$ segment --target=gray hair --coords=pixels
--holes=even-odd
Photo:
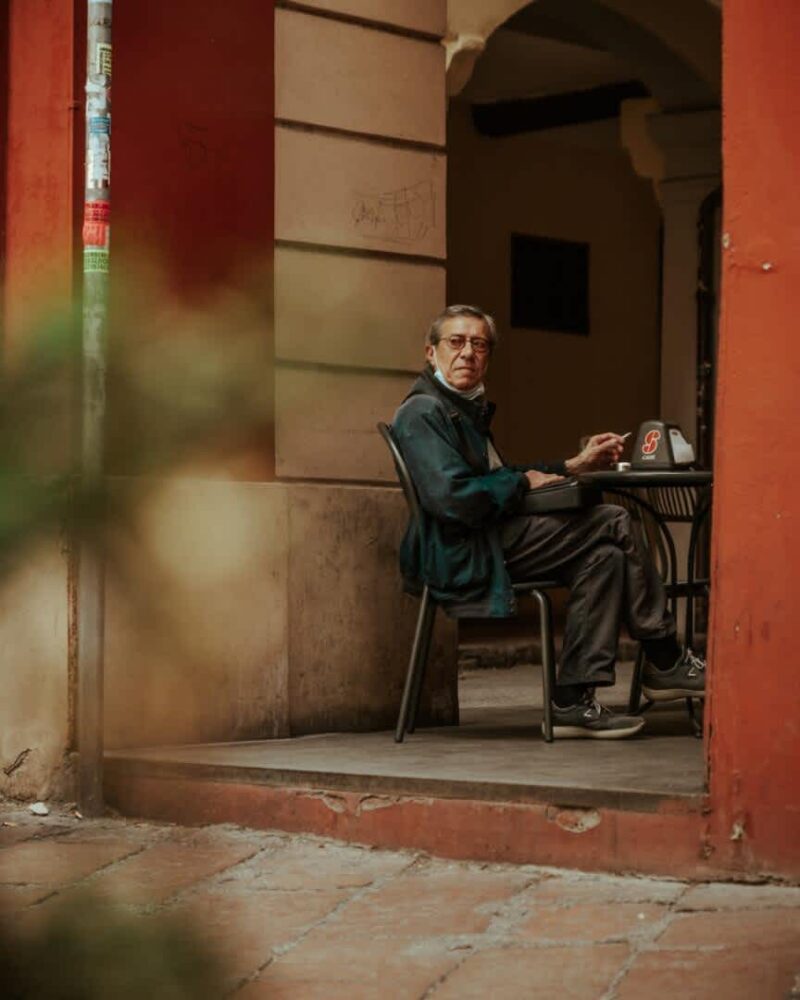
[[[495,321],[493,317],[479,308],[471,305],[456,304],[447,307],[434,319],[426,335],[426,344],[434,346],[440,342],[442,325],[448,320],[455,317],[466,316],[482,320],[490,343],[490,349],[494,348],[498,339]]]

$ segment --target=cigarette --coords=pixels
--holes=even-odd
[[[631,436],[632,433],[633,432],[629,431],[621,435],[622,440],[624,440]]]

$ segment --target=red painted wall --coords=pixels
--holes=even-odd
[[[111,248],[112,316],[131,318],[132,304],[141,312],[133,337],[176,334],[175,323],[158,330],[165,293],[170,302],[203,306],[222,339],[241,329],[242,314],[253,331],[247,347],[251,370],[263,372],[258,424],[220,429],[219,441],[208,441],[203,474],[261,481],[274,477],[272,286],[274,195],[274,12],[271,0],[236,0],[234,4],[186,0],[117,0],[114,5],[114,61],[112,87]],[[235,319],[220,309],[220,292],[230,284],[239,290]],[[116,301],[126,301],[125,309],[115,310]],[[123,290],[118,300],[114,288]]]
[[[726,0],[724,10],[724,215],[723,302],[720,343],[713,559],[715,578],[711,627],[709,736],[713,850],[730,854],[735,865],[800,875],[800,571],[800,438],[796,429],[800,394],[800,198],[797,191],[800,174],[800,5],[794,0],[776,0],[765,7],[745,0]]]
[[[126,256],[144,248],[167,272],[174,287],[187,294],[199,292],[271,260],[273,232],[274,163],[274,11],[270,0],[238,0],[234,3],[199,3],[195,0],[119,0],[114,5],[114,50],[112,162],[113,266],[124,267]]]
[[[6,18],[2,28],[7,56],[7,94],[5,183],[2,192],[4,279],[3,310],[4,349],[11,352],[24,340],[25,328],[44,306],[67,303],[73,294],[77,259],[77,223],[82,197],[79,173],[82,160],[83,133],[81,107],[85,23],[82,16],[86,5],[72,0],[9,0],[0,18]]]

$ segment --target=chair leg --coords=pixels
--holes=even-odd
[[[549,595],[542,591],[534,590],[533,595],[537,601],[540,613],[540,627],[542,654],[543,726],[544,738],[547,743],[553,742],[552,702],[555,684],[555,656],[552,623],[552,610]]]
[[[425,618],[423,622],[421,641],[419,652],[419,665],[415,674],[415,679],[410,702],[410,709],[407,732],[411,734],[415,731],[418,713],[429,657],[436,611],[436,606],[433,601],[429,601]]]
[[[629,698],[628,710],[629,714],[639,714],[640,708],[642,689],[642,680],[645,660],[644,647],[640,643],[634,666]]]
[[[395,733],[395,742],[399,743],[403,741],[407,728],[411,700],[416,678],[420,664],[420,649],[423,636],[424,626],[430,602],[429,592],[426,585],[422,594],[414,638],[407,671]]]
[[[697,718],[693,699],[690,696],[686,701],[687,712],[689,716],[694,736],[698,738],[702,739],[703,735],[703,730],[702,721]]]

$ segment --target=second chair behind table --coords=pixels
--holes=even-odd
[[[668,486],[628,492],[611,491],[610,501],[626,507],[640,531],[643,544],[652,551],[663,580],[673,615],[677,619],[678,599],[686,599],[686,621],[685,625],[686,645],[692,646],[694,638],[694,600],[708,597],[710,580],[706,574],[696,575],[696,563],[700,549],[699,540],[700,532],[705,525],[710,511],[710,495],[708,489],[691,486]],[[633,672],[628,710],[632,715],[652,707],[652,702],[641,703],[644,662],[644,649],[640,646]],[[683,580],[678,570],[678,554],[668,527],[669,523],[687,523],[691,525],[687,557],[687,573]],[[695,715],[693,701],[688,697],[686,704],[695,734],[701,737],[702,729]]]
[[[406,733],[414,733],[431,643],[434,621],[438,605],[426,584],[422,590],[416,625],[395,733],[395,742],[403,742]],[[552,710],[552,698],[555,685],[555,654],[551,602],[547,591],[563,585],[554,580],[544,579],[513,584],[516,595],[532,595],[538,605],[542,654],[543,736],[548,743],[553,741]],[[389,448],[408,508],[410,519],[418,521],[421,517],[421,508],[415,485],[389,425],[381,422],[376,427]]]

